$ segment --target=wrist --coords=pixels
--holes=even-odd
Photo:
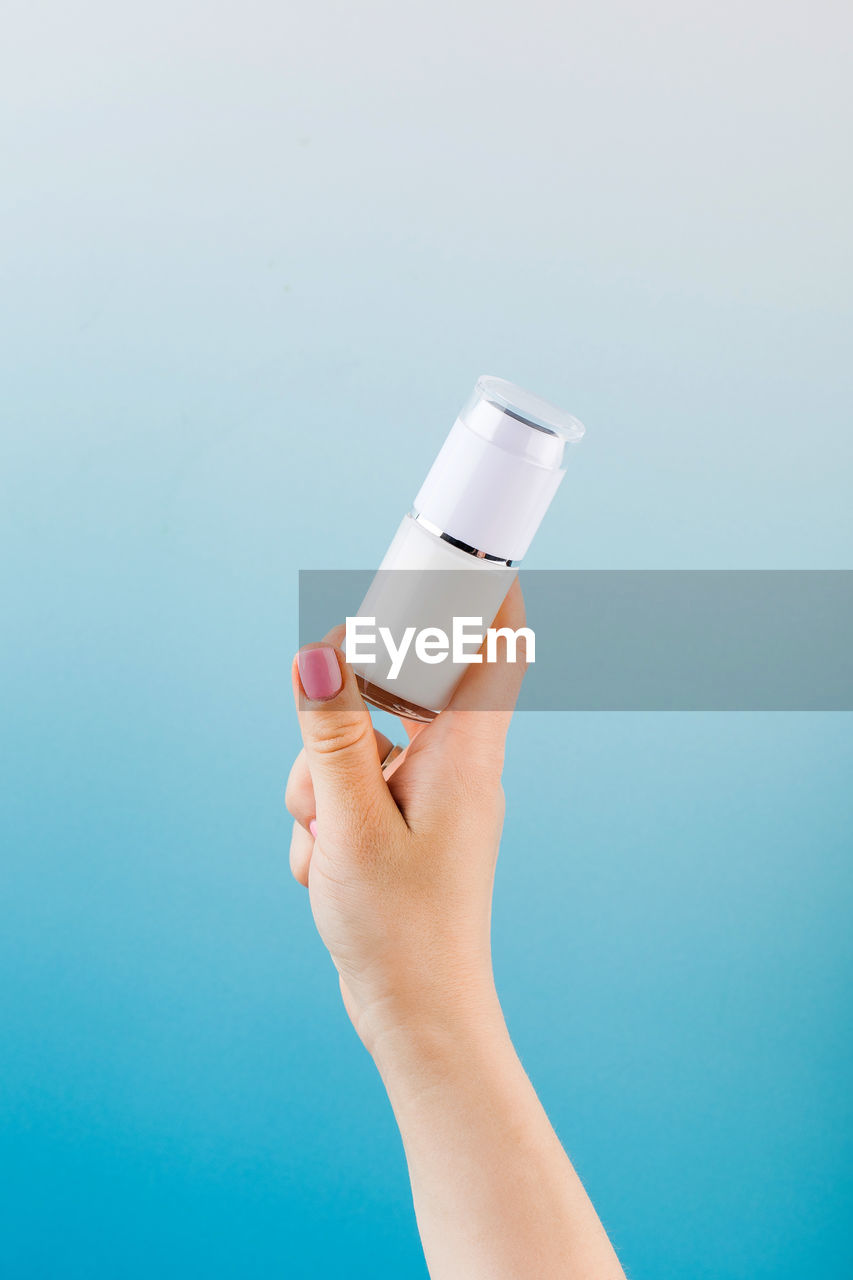
[[[512,1049],[497,993],[490,975],[479,982],[467,984],[464,989],[437,998],[383,1011],[372,1010],[361,1020],[358,1030],[376,1065],[389,1093],[429,1087],[483,1056],[493,1054],[504,1048]]]

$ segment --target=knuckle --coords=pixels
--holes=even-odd
[[[292,817],[297,818],[301,817],[306,810],[306,806],[310,807],[312,796],[312,786],[307,764],[304,753],[300,753],[291,769],[287,782],[285,792],[285,807]]]
[[[310,850],[305,839],[305,835],[296,824],[292,834],[289,855],[289,864],[291,873],[294,879],[300,884],[307,887],[308,879],[308,869],[310,861]]]
[[[338,713],[333,716],[324,716],[319,723],[312,727],[311,749],[315,755],[323,757],[333,757],[345,754],[360,746],[373,732],[371,722],[361,713],[354,711],[350,713]]]

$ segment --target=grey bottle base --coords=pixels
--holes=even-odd
[[[428,722],[434,719],[438,712],[418,706],[392,694],[386,690],[367,681],[361,675],[356,674],[357,682],[364,700],[380,709],[402,717],[420,722]]]

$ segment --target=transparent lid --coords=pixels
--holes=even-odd
[[[586,429],[574,416],[532,393],[504,379],[484,374],[477,381],[473,394],[459,415],[463,423],[479,435],[511,453],[549,469],[559,468],[562,464],[565,445],[580,442]]]

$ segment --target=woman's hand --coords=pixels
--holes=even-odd
[[[379,763],[391,744],[375,732],[353,675],[335,645],[341,638],[340,628],[319,645],[300,650],[293,668],[294,690],[305,747],[293,766],[287,788],[287,806],[295,820],[290,856],[294,877],[308,887],[316,925],[338,969],[346,1008],[366,1047],[373,1052],[381,1035],[411,1021],[486,1016],[496,1012],[490,953],[490,917],[493,877],[504,812],[501,770],[510,711],[481,708],[512,707],[524,672],[524,662],[472,665],[450,706],[430,725],[405,724],[412,740],[386,782]],[[506,599],[495,625],[516,628],[524,624],[523,602],[516,582]]]
[[[294,689],[305,747],[291,771],[286,800],[295,822],[290,861],[296,878],[308,887],[316,925],[335,963],[348,1013],[381,1073],[403,1138],[420,1234],[432,1280],[625,1280],[603,1229],[512,1047],[493,985],[489,939],[492,886],[504,806],[500,777],[510,710],[516,697],[524,666],[504,662],[471,666],[449,707],[425,727],[408,726],[413,738],[386,782],[380,764],[391,743],[375,733],[352,673],[335,647],[341,633],[332,633],[323,644],[301,650],[294,665]],[[514,585],[496,621],[499,626],[520,627],[524,621],[520,588]]]

